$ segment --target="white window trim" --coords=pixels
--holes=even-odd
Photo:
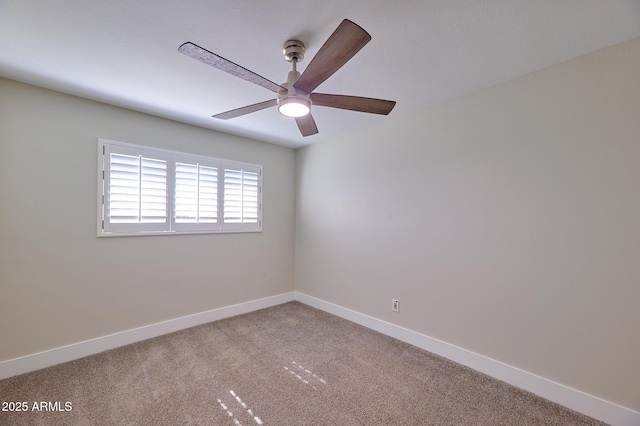
[[[240,162],[138,145],[109,140],[100,138],[98,142],[97,217],[97,237],[106,237],[162,235],[197,234],[251,232],[262,232],[262,166],[254,164]],[[161,160],[167,161],[167,222],[158,224],[152,223],[110,224],[108,218],[108,202],[107,185],[110,171],[107,163],[112,147],[119,153],[125,154],[142,155]],[[176,223],[175,202],[175,162],[186,163],[196,163],[204,166],[217,168],[218,199],[217,208],[217,223]],[[250,174],[257,174],[258,178],[257,197],[257,221],[253,223],[232,223],[224,221],[225,169],[240,170]]]

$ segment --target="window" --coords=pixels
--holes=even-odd
[[[262,166],[153,148],[99,139],[98,172],[98,236],[233,232],[260,232],[262,227]]]

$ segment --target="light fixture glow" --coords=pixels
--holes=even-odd
[[[281,98],[278,102],[278,108],[280,113],[288,117],[301,117],[307,115],[310,111],[310,102],[307,100],[298,96],[290,96],[292,95]]]

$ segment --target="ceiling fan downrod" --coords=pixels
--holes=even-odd
[[[292,70],[288,74],[287,82],[281,85],[287,89],[279,91],[277,103],[279,112],[288,117],[301,117],[306,115],[310,112],[311,104],[310,95],[295,88],[294,85],[300,76],[300,72],[297,71],[297,63],[304,58],[305,46],[301,41],[293,40],[289,40],[284,44],[283,53],[286,60],[292,63]]]

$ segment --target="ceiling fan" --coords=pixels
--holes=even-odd
[[[302,135],[306,137],[318,133],[316,124],[311,114],[311,105],[336,108],[385,115],[389,114],[395,105],[395,101],[353,96],[317,93],[313,91],[347,62],[363,47],[371,40],[371,36],[361,27],[346,18],[326,41],[308,65],[302,74],[296,70],[297,63],[304,59],[305,45],[299,40],[290,40],[285,43],[283,51],[286,60],[292,63],[293,70],[288,73],[287,81],[281,85],[275,83],[245,68],[190,42],[186,42],[178,48],[179,52],[218,69],[275,92],[278,96],[274,99],[216,114],[212,117],[226,120],[262,110],[277,105],[281,114],[294,118]]]

